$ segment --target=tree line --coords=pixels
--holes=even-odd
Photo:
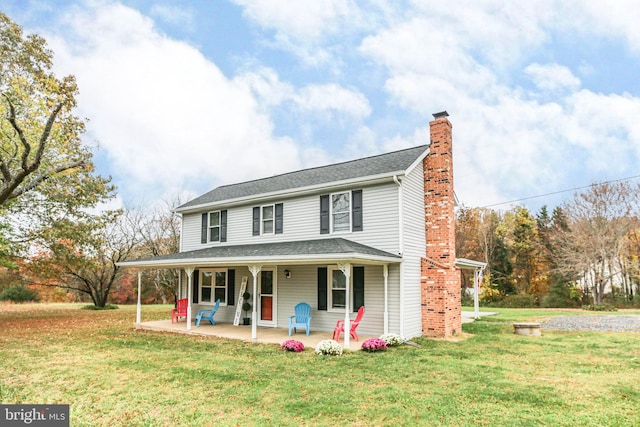
[[[491,304],[509,306],[534,306],[561,307],[587,305],[598,307],[608,304],[615,306],[640,306],[640,185],[622,181],[594,184],[551,210],[544,205],[535,215],[522,205],[505,211],[482,208],[461,207],[457,213],[456,256],[487,262],[483,277],[480,301]],[[472,286],[466,276],[465,285]]]

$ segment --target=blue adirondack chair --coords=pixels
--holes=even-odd
[[[300,328],[304,327],[306,331],[306,335],[309,336],[310,330],[310,322],[312,318],[310,315],[311,309],[310,305],[304,302],[302,302],[297,304],[294,308],[295,315],[289,317],[289,336],[293,335],[292,334],[292,330],[297,333],[297,328],[300,327]]]
[[[200,326],[201,319],[209,320],[212,325],[215,325],[214,316],[218,309],[220,305],[220,299],[218,299],[214,305],[213,309],[209,309],[199,310],[196,317],[195,326]]]

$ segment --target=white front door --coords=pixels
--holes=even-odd
[[[263,326],[277,326],[276,293],[277,282],[275,269],[262,269],[259,275],[258,288],[258,325]]]

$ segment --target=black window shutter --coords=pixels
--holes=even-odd
[[[363,227],[362,190],[354,190],[352,193],[352,231],[363,231]]]
[[[220,213],[220,242],[226,242],[227,240],[227,210],[222,210]]]
[[[253,236],[261,235],[260,234],[260,207],[254,207],[253,210]]]
[[[227,305],[231,306],[236,304],[235,303],[234,295],[235,293],[235,270],[229,268],[227,277],[228,281],[227,289],[228,289],[227,301]]]
[[[329,234],[330,230],[329,211],[329,195],[321,195],[320,198],[320,234]]]
[[[202,216],[201,240],[202,245],[207,243],[207,239],[208,219],[208,213],[203,213]]]
[[[360,307],[364,305],[364,267],[353,267],[353,311],[357,312]]]
[[[277,203],[279,204],[275,204],[275,234],[282,234],[283,232],[283,204],[281,203]]]
[[[327,310],[327,267],[319,267],[317,273],[317,277],[318,281],[317,285],[318,293],[318,310]]]
[[[196,269],[192,274],[192,303],[197,304],[198,304],[199,298],[199,270]]]

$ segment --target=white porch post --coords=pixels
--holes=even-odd
[[[479,311],[479,298],[480,282],[479,284],[480,278],[480,269],[475,269],[474,272],[474,316],[475,320],[480,318]]]
[[[140,325],[141,321],[141,278],[142,272],[140,269],[138,272],[138,282],[137,297],[136,318],[136,325]]]
[[[186,322],[187,320],[187,330],[189,331],[191,330],[191,326],[192,294],[192,276],[195,269],[191,267],[184,268],[188,278],[188,286],[187,293],[188,297],[187,317]]]
[[[384,263],[383,267],[384,287],[384,301],[383,324],[383,330],[385,334],[387,334],[389,325],[388,324],[389,319],[388,318],[388,265]]]
[[[344,333],[344,348],[347,349],[349,348],[350,336],[350,290],[351,264],[347,263],[345,264],[338,264],[338,268],[342,271],[345,276],[346,287],[345,292],[345,310]]]
[[[257,339],[257,307],[256,309],[257,301],[257,275],[260,273],[262,266],[253,265],[248,267],[253,277],[253,299],[252,324],[252,339],[255,340]]]

